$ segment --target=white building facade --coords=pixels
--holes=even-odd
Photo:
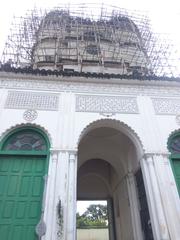
[[[114,217],[113,221],[116,239],[145,239],[140,218],[140,207],[136,177],[137,172],[141,168],[147,198],[148,206],[153,233],[153,239],[179,239],[180,223],[180,208],[178,191],[170,162],[170,154],[167,147],[167,143],[172,134],[178,133],[179,125],[178,113],[179,93],[180,83],[151,81],[100,79],[88,79],[72,77],[47,77],[18,74],[1,73],[1,142],[9,134],[13,134],[14,131],[31,130],[43,132],[49,142],[49,162],[47,170],[47,186],[44,197],[44,210],[41,212],[46,228],[41,239],[75,239],[76,231],[76,199],[113,199]],[[58,224],[58,207],[60,203],[60,213],[60,224]]]
[[[171,79],[162,81],[153,79],[145,80],[108,77],[98,78],[100,77],[49,75],[35,75],[31,73],[19,73],[0,71],[0,134],[1,138],[0,151],[0,235],[7,240],[20,240],[24,239],[33,240],[39,239],[46,240],[76,240],[76,200],[107,200],[109,216],[109,240],[180,240],[180,201],[178,191],[180,191],[180,143],[180,133],[179,129],[180,121],[180,83]],[[43,68],[43,63],[37,67]]]

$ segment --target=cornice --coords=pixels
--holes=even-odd
[[[156,96],[161,97],[173,97],[180,98],[180,83],[175,82],[169,83],[171,82],[153,81],[128,80],[118,79],[98,79],[78,77],[46,76],[34,76],[22,74],[16,74],[8,73],[10,74],[0,72],[0,89],[10,89],[32,91],[54,92],[52,93],[68,92],[81,93],[110,95],[125,96],[148,96],[152,97]]]
[[[51,154],[56,153],[54,154],[63,153],[67,153],[76,155],[78,150],[76,149],[70,149],[62,148],[64,149],[60,148],[51,148],[50,150]]]
[[[34,80],[36,81],[38,80],[47,82],[51,81],[52,82],[58,83],[60,82],[67,83],[71,82],[76,83],[83,83],[88,84],[86,83],[106,84],[129,85],[140,86],[153,86],[172,87],[180,87],[180,82],[175,81],[171,81],[163,80],[165,81],[159,80],[154,80],[153,78],[150,80],[127,79],[122,79],[106,78],[102,78],[82,77],[71,76],[73,77],[61,76],[51,76],[53,75],[46,76],[38,75],[26,74],[22,74],[7,72],[0,72],[0,81],[7,80],[19,80],[17,81],[25,80],[30,81]]]
[[[169,152],[148,152],[144,153],[144,156],[142,156],[146,159],[150,157],[160,156],[169,158],[170,154]]]

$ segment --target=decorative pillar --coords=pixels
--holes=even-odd
[[[170,238],[166,220],[163,207],[162,204],[162,200],[156,174],[154,166],[154,161],[153,156],[154,158],[155,154],[145,154],[145,156],[140,160],[141,165],[144,182],[147,196],[147,200],[148,202],[151,221],[153,231],[154,239],[157,240],[169,240],[172,238]]]
[[[169,155],[167,154],[156,154],[158,155],[154,155],[154,166],[158,182],[161,195],[162,203],[167,222],[170,235],[170,239],[177,240],[179,240],[180,232],[180,202],[177,190],[176,185],[172,171],[169,159]]]
[[[130,204],[131,216],[132,220],[133,230],[134,239],[141,240],[143,240],[141,225],[140,219],[139,208],[138,202],[137,199],[136,186],[135,188],[134,174],[131,172],[127,174],[126,181],[127,179],[128,192]]]
[[[76,194],[77,176],[77,162],[76,151],[68,151],[69,157],[69,168],[68,173],[69,171],[68,178],[68,185],[67,204],[67,222],[66,226],[67,230],[67,236],[66,240],[75,240],[76,238]]]
[[[45,205],[45,211],[44,218],[47,228],[46,234],[42,238],[42,240],[56,240],[60,239],[67,240],[76,240],[76,188],[77,166],[76,151],[63,149],[52,149],[51,152],[49,167],[48,178],[47,191]]]
[[[58,151],[56,150],[51,150],[51,153],[49,163],[49,170],[47,179],[48,179],[47,183],[47,187],[45,205],[45,212],[44,216],[47,228],[47,229],[45,236],[41,239],[52,239],[52,240],[56,239],[57,232],[56,229],[57,229],[56,224],[56,209],[55,202],[56,184],[57,167],[58,159]]]
[[[67,216],[68,202],[67,198],[68,194],[68,189],[69,169],[69,155],[67,150],[61,149],[59,151],[59,155],[57,168],[56,187],[55,201],[56,209],[56,213],[57,231],[57,235],[58,235],[57,239],[67,239]]]

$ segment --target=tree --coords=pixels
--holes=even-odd
[[[107,218],[108,220],[107,211],[107,206],[99,204],[93,204],[89,206],[85,212],[81,215],[78,212],[77,215],[77,228],[81,228],[102,227],[107,227]]]
[[[86,217],[92,221],[98,221],[96,220],[102,221],[106,221],[107,219],[107,206],[99,204],[91,204],[87,209],[83,215],[82,216]]]

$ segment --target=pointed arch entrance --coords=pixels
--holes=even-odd
[[[2,239],[11,240],[37,240],[38,238],[35,230],[41,216],[44,186],[44,176],[47,172],[48,168],[49,142],[47,137],[41,130],[30,127],[22,127],[11,132],[0,142],[0,235]]]
[[[109,239],[112,240],[133,240],[138,239],[153,240],[152,230],[150,224],[150,219],[148,211],[148,207],[144,189],[144,185],[139,160],[143,153],[143,148],[139,138],[133,130],[125,124],[115,120],[103,119],[90,124],[83,132],[80,137],[78,152],[78,161],[77,194],[78,200],[96,200],[101,199],[108,200],[109,206],[108,205],[110,220]],[[147,211],[146,216],[142,214]],[[141,196],[141,189],[144,195]],[[144,203],[143,212],[141,212]]]

